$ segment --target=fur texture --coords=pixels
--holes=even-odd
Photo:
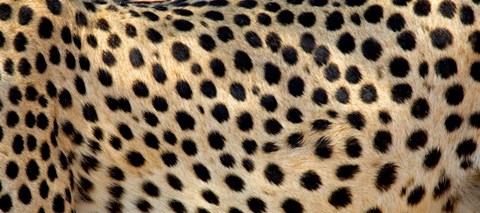
[[[319,0],[246,0],[182,1],[159,3],[95,3],[72,0],[12,1],[0,0],[0,210],[8,212],[332,212],[476,212],[480,207],[480,101],[480,7],[477,0],[356,0],[335,1]]]

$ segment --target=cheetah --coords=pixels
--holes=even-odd
[[[480,0],[181,0],[155,3],[147,2],[60,0],[0,0],[0,212],[173,212],[178,213],[239,212],[315,212],[320,213],[343,212],[379,213],[402,212],[479,212],[480,206]]]

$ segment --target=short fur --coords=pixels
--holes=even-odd
[[[91,3],[78,0],[45,0],[15,1],[1,0],[0,5],[0,203],[0,210],[6,212],[352,212],[476,212],[480,207],[480,9],[478,0],[337,0],[247,0],[179,1],[171,3]]]

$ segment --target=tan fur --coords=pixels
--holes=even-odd
[[[418,17],[413,13],[415,0],[400,8],[385,0],[371,0],[359,7],[348,7],[342,0],[338,6],[311,7],[306,0],[301,7],[294,7],[281,0],[258,1],[257,7],[249,10],[236,6],[239,0],[231,0],[226,7],[182,7],[193,12],[193,16],[182,16],[174,13],[175,6],[163,3],[169,10],[164,12],[153,10],[153,3],[144,8],[130,4],[124,7],[110,3],[97,5],[95,13],[88,12],[80,0],[62,1],[62,13],[54,16],[44,1],[2,1],[12,7],[12,19],[0,22],[0,30],[5,38],[5,45],[0,47],[0,67],[10,58],[16,67],[22,57],[32,64],[31,75],[22,76],[17,69],[12,76],[0,68],[0,118],[4,136],[0,140],[0,198],[10,195],[13,203],[12,212],[36,212],[41,208],[52,213],[54,196],[59,195],[64,198],[71,192],[72,202],[65,202],[65,212],[107,212],[111,202],[119,202],[123,212],[139,212],[138,201],[144,199],[152,206],[150,212],[172,212],[171,201],[176,200],[183,204],[187,212],[197,212],[198,207],[213,212],[227,212],[234,207],[244,212],[252,211],[247,201],[254,196],[265,203],[265,212],[284,212],[283,203],[290,198],[300,202],[303,212],[364,212],[377,207],[383,212],[443,212],[447,203],[452,203],[454,212],[478,212],[480,200],[480,130],[469,123],[469,118],[480,109],[480,83],[471,77],[471,64],[480,61],[480,54],[473,51],[469,35],[480,29],[480,6],[469,0],[455,1],[456,13],[452,19],[443,18],[437,9],[441,1],[430,1],[432,9],[428,17]],[[302,51],[299,38],[306,31],[315,36],[317,46],[324,45],[330,50],[329,64],[336,64],[341,74],[337,81],[329,82],[324,75],[326,65],[317,66],[313,54]],[[375,183],[378,171],[388,162],[397,165],[395,182],[385,191],[377,189]],[[456,60],[458,72],[446,80],[435,73],[435,62],[446,55]],[[295,13],[294,24],[283,26],[277,23],[277,13],[265,12],[264,5],[273,2]],[[448,29],[453,34],[453,43],[443,50],[433,48],[429,33],[438,28]],[[362,53],[362,43],[372,36],[382,45],[382,55],[375,61],[367,60]],[[389,70],[390,61],[398,55],[407,59],[411,70],[405,78],[393,77]],[[446,104],[445,90],[454,83],[461,84],[465,94],[462,103],[454,107]],[[398,83],[407,83],[413,88],[412,97],[400,104],[392,100],[391,88]],[[352,199],[345,207],[335,207],[328,202],[332,192],[342,187],[348,187]],[[28,128],[23,120],[30,110],[35,116],[43,112],[49,119],[48,129]],[[382,130],[391,132],[392,142],[385,154],[373,148],[374,136]],[[417,150],[411,151],[406,144],[410,135],[421,128],[427,132],[428,142]],[[254,67],[244,74],[235,68],[234,57],[238,49],[247,52]],[[309,191],[301,186],[300,179],[306,171],[313,171],[320,176],[321,184],[317,190]],[[270,62],[280,67],[281,77],[279,84],[269,84],[264,79],[263,65]],[[411,113],[412,103],[419,98],[425,98],[430,106],[428,116],[423,119],[415,119]],[[355,51],[344,55],[336,46],[339,35],[350,32],[355,41]],[[416,47],[411,51],[404,50],[396,43],[398,34],[407,30],[415,33]],[[338,31],[326,31],[325,20],[333,11],[342,11],[345,22]],[[106,104],[105,96],[128,99],[132,112],[112,111]],[[374,3],[383,6],[383,16],[379,24],[370,24],[364,17],[364,11]],[[177,111],[187,111],[195,120],[195,130],[182,130],[174,117]],[[275,185],[265,178],[265,168],[272,163],[279,166],[284,174],[281,184]],[[185,62],[179,62],[172,57],[172,45],[179,41],[190,48],[190,58]],[[306,85],[301,97],[293,97],[288,90],[288,80],[295,75],[301,77]],[[315,153],[317,141],[323,137],[329,137],[332,153],[329,159],[320,159]],[[37,101],[26,101],[25,88],[32,84],[48,101],[48,107],[41,107]],[[28,26],[18,25],[17,18],[18,9],[26,4],[34,10],[34,17]],[[41,39],[37,33],[40,16],[52,21],[54,29],[51,38]],[[216,103],[223,103],[229,110],[229,120],[223,123],[217,122],[210,112]],[[358,165],[359,171],[351,179],[341,180],[336,175],[336,169],[345,164]],[[405,28],[398,32],[387,29],[387,20],[393,13],[400,13],[405,19]],[[426,169],[423,163],[426,154],[435,147],[442,151],[440,161],[433,169]],[[470,138],[475,141],[477,147],[472,154],[459,158],[456,152],[459,143]],[[368,84],[375,86],[378,98],[368,105],[360,99],[361,87]],[[362,148],[361,157],[353,158],[346,155],[346,140],[357,138]],[[243,112],[249,112],[254,120],[251,131],[239,131],[236,119]],[[444,127],[446,117],[453,113],[460,115],[463,119],[461,126],[450,134]],[[60,31],[67,25],[73,34],[81,38],[81,48],[63,42]],[[314,12],[317,23],[309,29],[297,23],[298,14],[305,11]],[[471,6],[476,18],[472,25],[464,26],[459,19],[461,6]],[[242,192],[232,191],[223,179],[233,173],[245,181]],[[226,137],[223,150],[213,150],[207,138],[213,130]],[[188,82],[193,92],[192,99],[186,100],[177,95],[176,84],[180,79]],[[349,84],[345,78],[347,68],[356,65],[363,75],[359,84]],[[262,95],[274,95],[279,105],[274,112],[267,112],[260,104]],[[25,165],[34,158],[40,166],[40,174],[34,182],[28,179]],[[298,63],[290,66],[282,57],[282,49],[289,46],[297,49]],[[226,69],[224,78],[213,76],[209,62],[215,58],[222,60]],[[216,85],[216,97],[212,99],[203,96],[200,87],[203,80],[210,80]],[[246,101],[237,101],[230,93],[231,83],[240,83],[246,90]],[[346,118],[352,111],[364,115],[365,126],[357,131]],[[26,51],[16,52],[12,41],[20,31],[29,39]],[[137,47],[142,53],[144,65],[139,68],[132,67],[128,51]],[[151,70],[154,63],[161,64],[168,76],[164,84],[156,82]],[[312,94],[320,86],[328,95],[328,104],[319,107],[312,100]],[[265,40],[271,32],[281,36],[281,47],[278,52],[272,52]],[[265,120],[274,118],[283,126],[279,134],[268,134],[264,129]],[[156,112],[150,99],[155,96],[163,96],[168,103],[168,112]],[[234,39],[226,43],[217,38],[217,28],[228,25],[233,32]],[[199,44],[199,37],[206,33],[215,40],[216,48],[208,53]],[[192,168],[197,162],[209,169],[211,179],[207,182],[201,181]],[[29,188],[33,198],[28,206],[18,200],[18,190],[25,183]],[[141,153],[146,163],[140,167],[133,167],[126,157],[132,150]],[[410,205],[406,202],[412,189],[423,186],[424,194],[418,204]],[[189,20],[195,26],[190,32],[179,32],[171,23],[178,19]],[[256,32],[262,41],[262,48],[252,48],[243,36],[249,31]],[[147,85],[150,95],[146,98],[137,97],[131,87],[139,80]],[[147,196],[141,187],[145,181],[150,181],[160,188],[160,197]],[[98,69],[106,69],[112,76],[113,85],[107,88],[98,82]],[[83,109],[85,104],[93,104],[99,119],[95,122],[85,121]],[[160,142],[158,150],[146,147],[143,137],[146,132],[154,133]],[[285,116],[292,106],[302,111],[302,123],[291,123]],[[444,177],[450,180],[450,188],[437,198],[433,196],[435,187]],[[182,148],[182,140],[193,139],[197,149],[196,156],[188,156]],[[69,121],[84,141],[79,145],[74,143],[75,135],[68,135],[61,127]],[[35,70],[35,61],[38,53],[43,53],[48,69],[42,75]],[[286,140],[295,132],[303,134],[302,147],[290,148]],[[156,29],[164,37],[160,43],[152,44],[145,35],[148,28]],[[245,139],[254,139],[258,146],[256,153],[248,156],[241,144]],[[24,96],[18,105],[9,101],[10,89],[18,85]],[[341,86],[349,90],[349,104],[342,104],[336,100],[335,93]],[[6,176],[6,166],[12,160],[20,166],[18,177],[13,179]],[[72,97],[72,107],[61,107],[58,93],[67,89]],[[49,62],[49,51],[53,44],[60,50],[61,61],[58,66]],[[98,159],[98,167],[87,172],[81,166],[86,155]],[[21,154],[13,153],[12,144],[17,134],[24,138],[25,148]],[[250,16],[250,26],[240,27],[232,22],[236,13]],[[129,11],[152,12],[159,16],[159,21],[151,21],[143,17],[133,17]],[[314,131],[311,123],[318,119],[328,120],[331,124],[326,131]],[[116,64],[109,68],[102,60],[102,51],[110,51],[116,57]],[[134,139],[124,140],[117,127],[121,123],[128,124]],[[182,191],[172,189],[166,178],[170,173],[182,181]],[[20,122],[14,127],[7,127],[7,113],[13,110],[18,113]],[[160,123],[153,128],[144,121],[145,111],[155,113]],[[218,195],[219,205],[208,203],[201,195],[207,189]],[[225,167],[218,158],[226,152],[235,158],[235,165],[230,168]],[[108,173],[113,166],[124,171],[125,181],[113,180]],[[168,168],[161,155],[168,152],[176,154],[177,164]],[[209,10],[221,11],[224,21],[213,21],[203,16]],[[268,13],[273,23],[269,26],[260,25],[255,16],[260,13]],[[111,34],[116,34],[121,38],[120,48],[111,48],[107,41]],[[28,134],[37,137],[37,149],[28,152],[26,143]],[[67,51],[75,56],[76,66],[73,71],[65,67]],[[44,179],[49,185],[48,198],[39,197],[39,186]],[[48,160],[42,160],[40,148],[44,142],[49,144],[51,154]],[[88,26],[78,26],[75,22],[78,11],[86,14]],[[108,189],[114,185],[123,187],[121,198],[114,199]],[[85,82],[86,95],[78,94],[75,82],[78,76]],[[420,77],[418,68],[423,60],[429,63],[428,76]],[[49,80],[56,86],[57,97],[49,97],[45,88]],[[178,140],[174,146],[162,137],[167,130],[173,132]],[[61,153],[71,157],[71,164],[63,171],[59,157]],[[79,57],[86,56],[90,62],[90,71],[81,71]],[[125,34],[125,24],[135,25],[137,35],[133,39]],[[379,119],[379,111],[387,111],[393,120],[385,125]],[[58,146],[52,145],[51,136],[55,121],[58,125]],[[52,183],[48,177],[48,166],[55,165],[58,178]],[[109,143],[112,136],[121,138],[122,148],[118,151]],[[278,151],[267,153],[261,149],[270,142],[279,147]],[[200,75],[193,75],[190,68],[194,62],[203,67]],[[95,25],[104,18],[111,28],[105,32]],[[87,35],[95,35],[99,46],[95,48],[87,43]],[[241,163],[247,159],[254,163],[254,171],[248,172]],[[361,16],[361,26],[353,24],[349,16],[355,13]],[[93,131],[97,126],[103,130],[103,139],[96,139]],[[87,179],[94,185],[87,191],[80,181]],[[94,141],[100,144],[101,150],[93,152],[91,146]],[[470,160],[471,166],[465,169],[460,167],[463,160]],[[70,171],[75,183],[72,188],[69,181]],[[332,110],[338,113],[336,118],[327,113]],[[108,10],[111,5],[117,10]]]

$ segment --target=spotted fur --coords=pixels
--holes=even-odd
[[[5,212],[255,212],[463,212],[478,212],[480,205],[480,0],[245,0],[179,1],[168,3],[83,2],[79,0],[0,0],[0,200],[0,211]]]

